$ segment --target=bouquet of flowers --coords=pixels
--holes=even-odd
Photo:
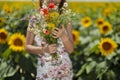
[[[45,1],[47,0],[45,0],[42,7],[42,9],[41,7],[38,11],[37,9],[37,13],[35,12],[34,16],[29,20],[32,20],[33,24],[34,22],[36,26],[38,31],[39,31],[40,36],[43,36],[48,44],[51,44],[56,43],[57,45],[57,39],[53,38],[53,37],[52,33],[51,33],[54,28],[55,30],[55,27],[61,28],[63,26],[61,25],[67,26],[68,20],[69,22],[72,16],[71,10],[67,8],[68,6],[67,2],[64,3],[63,7],[59,10],[58,11],[58,6],[53,3],[46,4],[48,3],[46,2]],[[52,57],[57,57],[57,56],[56,52],[55,54],[52,54]]]

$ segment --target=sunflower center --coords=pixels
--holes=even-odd
[[[109,42],[105,42],[105,44],[104,42],[102,46],[104,50],[110,50],[112,46]]]
[[[10,13],[9,9],[7,12]]]
[[[19,39],[15,39],[14,44],[16,46],[22,46],[23,44],[22,40],[18,38]]]
[[[77,39],[76,38],[74,34],[73,35],[73,40]]]
[[[3,32],[1,33],[0,34],[0,39],[5,40],[7,37],[7,35]]]
[[[108,31],[108,26],[106,24],[103,28],[104,31]]]
[[[89,21],[90,20],[85,20],[84,23],[88,23]]]
[[[98,21],[99,26],[100,25],[104,23],[102,21]]]

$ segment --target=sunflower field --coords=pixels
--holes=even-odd
[[[74,79],[72,80],[120,80],[120,75],[119,77],[120,71],[120,7],[119,2],[69,2],[69,8],[71,8],[74,13],[74,17],[72,21],[73,30],[72,32],[74,40],[74,51],[70,56],[73,65]],[[29,15],[33,10],[33,8],[37,8],[38,6],[39,5],[35,5],[31,2],[12,2],[0,1],[0,80],[34,80],[36,75],[37,57],[36,55],[30,54],[25,51],[25,44],[26,32],[28,24],[28,21],[25,16]]]

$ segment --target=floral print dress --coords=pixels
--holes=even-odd
[[[72,69],[72,65],[71,61],[69,57],[69,53],[66,51],[64,46],[60,38],[58,40],[58,44],[59,44],[57,49],[57,53],[59,57],[56,59],[52,58],[52,56],[48,53],[43,53],[38,55],[38,60],[37,71],[36,80],[72,80],[73,74]],[[34,31],[35,36],[34,39],[35,43],[36,41],[36,46],[42,46],[46,44],[46,43],[43,37],[38,35],[37,30],[34,30],[36,29],[34,25],[34,29],[30,24],[29,25],[27,29],[29,31]]]

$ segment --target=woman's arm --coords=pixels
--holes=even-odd
[[[68,23],[66,30],[67,31],[67,35],[65,35],[61,36],[62,41],[66,49],[69,53],[72,53],[74,50],[74,45],[72,33],[72,27],[71,23]]]
[[[34,33],[30,32],[31,31],[27,31],[26,38],[26,46],[25,47],[27,52],[34,54],[38,54],[43,53],[43,48],[42,47],[34,46],[32,45],[34,40]]]
[[[55,28],[56,29],[52,31],[54,32],[52,32],[54,36],[52,37],[57,38],[61,38],[64,45],[66,49],[69,53],[72,53],[74,49],[73,39],[72,34],[72,27],[70,22],[67,26],[67,28],[65,29],[64,26],[61,28],[63,29]],[[66,29],[67,32],[67,35],[65,32]]]
[[[56,44],[54,44],[46,45],[42,47],[38,46],[34,46],[32,45],[34,40],[34,33],[33,33],[29,31],[27,31],[26,38],[26,48],[25,46],[27,52],[28,51],[29,53],[36,54],[41,54],[45,52],[47,52],[51,54],[51,53],[55,53],[57,50]]]

